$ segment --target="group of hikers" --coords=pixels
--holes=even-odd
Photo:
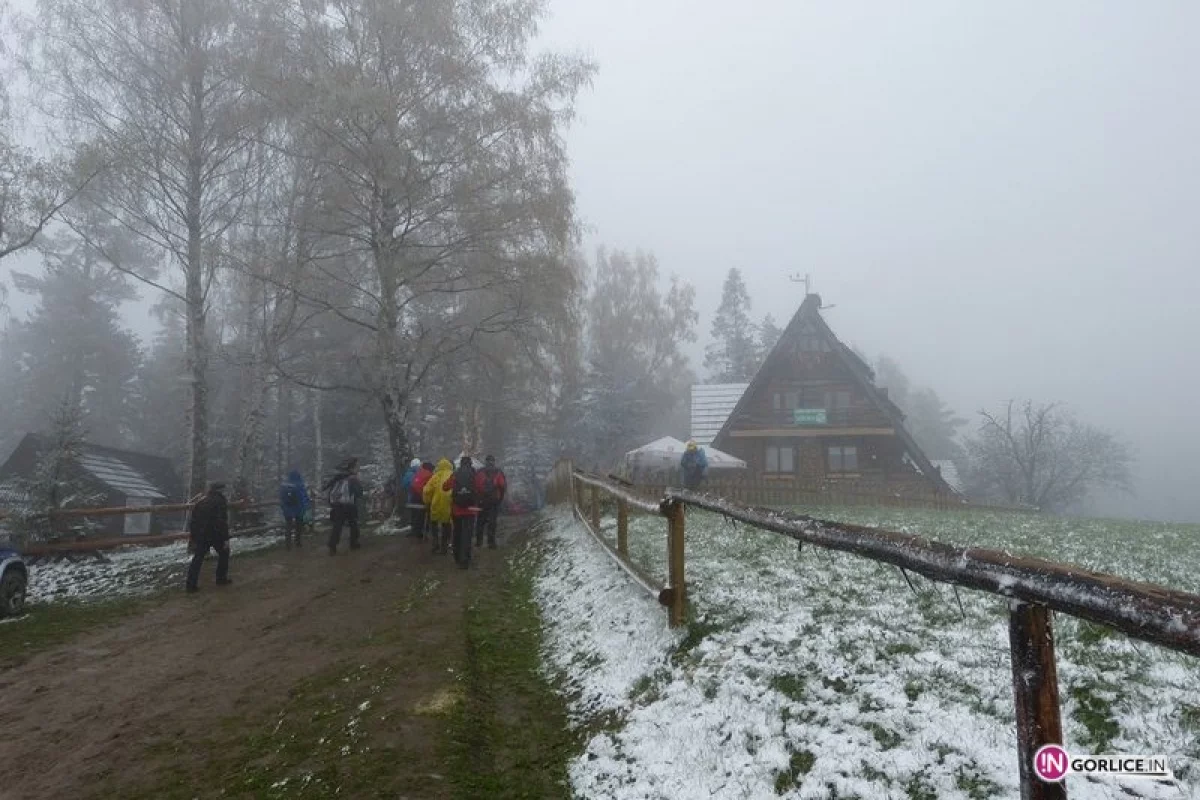
[[[507,491],[507,479],[491,454],[486,457],[484,467],[477,470],[470,456],[462,455],[457,468],[445,457],[435,465],[415,457],[402,477],[389,479],[384,489],[391,502],[389,513],[397,514],[402,496],[411,521],[408,537],[422,540],[431,535],[434,554],[452,552],[459,567],[466,570],[470,565],[472,537],[479,547],[486,533],[489,548],[495,548],[499,514]],[[209,550],[217,552],[216,583],[223,586],[232,583],[228,575],[230,554],[228,505],[223,482],[211,482],[206,494],[193,504],[188,525],[190,560],[185,587],[189,593],[197,591],[200,569]],[[358,459],[351,458],[339,464],[333,475],[322,483],[321,491],[329,507],[330,534],[327,545],[330,556],[336,555],[344,529],[348,529],[350,550],[359,549],[364,489],[358,474]],[[279,504],[284,522],[284,538],[287,549],[301,546],[303,530],[314,523],[314,503],[300,472],[293,469],[280,487]]]

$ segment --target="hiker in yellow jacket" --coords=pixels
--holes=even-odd
[[[437,464],[433,476],[428,480],[421,496],[429,510],[430,525],[433,535],[433,552],[445,554],[448,550],[452,527],[452,501],[451,492],[443,487],[453,474],[453,466],[449,460],[443,458]]]

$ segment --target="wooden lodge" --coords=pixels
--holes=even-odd
[[[692,395],[692,437],[699,445],[715,447],[747,462],[746,481],[780,487],[836,489],[906,495],[951,497],[957,494],[938,467],[928,459],[904,426],[904,415],[888,397],[886,388],[875,387],[873,370],[852,350],[841,342],[820,315],[820,295],[809,294],[749,384],[694,385]]]
[[[82,446],[78,459],[68,464],[69,476],[87,497],[85,503],[68,502],[66,507],[124,507],[137,508],[186,502],[185,489],[169,458],[88,443]],[[51,445],[46,437],[36,434],[27,434],[0,468],[0,510],[9,501],[17,505],[21,504],[20,492],[16,487],[34,477],[43,452]],[[115,536],[159,534],[181,530],[184,514],[162,514],[140,513],[98,518],[94,536]]]

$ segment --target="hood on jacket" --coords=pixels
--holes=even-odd
[[[296,484],[303,484],[303,479],[300,472],[297,470],[293,470],[289,472],[287,477],[289,483]]]
[[[454,468],[453,464],[448,459],[443,458],[438,461],[435,472],[453,472]]]

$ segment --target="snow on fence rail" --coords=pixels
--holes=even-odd
[[[1033,757],[1045,744],[1063,744],[1051,609],[1109,627],[1135,638],[1195,656],[1200,655],[1200,596],[1041,559],[1015,556],[997,550],[949,545],[918,536],[816,519],[786,512],[748,506],[706,493],[665,487],[660,503],[652,503],[629,487],[573,469],[569,462],[559,462],[548,480],[548,502],[570,502],[577,516],[612,557],[644,587],[653,592],[652,584],[627,557],[627,515],[630,508],[668,518],[668,586],[659,592],[659,600],[669,607],[669,625],[682,625],[686,610],[683,507],[690,505],[796,540],[801,547],[806,543],[911,570],[932,580],[1009,597],[1009,636],[1016,717],[1021,793],[1022,799],[1047,800],[1066,797],[1065,785],[1041,782],[1033,773]],[[617,546],[615,550],[600,537],[600,492],[613,496],[617,503]],[[584,487],[590,488],[590,504],[585,503]]]

